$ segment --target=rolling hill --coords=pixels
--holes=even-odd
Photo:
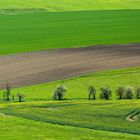
[[[140,10],[127,10],[125,11],[121,10],[119,11],[102,11],[74,12],[52,13],[53,12],[47,13],[48,12],[38,13],[19,14],[13,15],[0,15],[0,54],[6,54],[22,52],[27,52],[43,50],[59,48],[81,47],[88,46],[102,45],[111,44],[121,44],[136,43],[140,42]]]
[[[129,9],[140,9],[140,1],[138,0],[23,0],[1,0],[0,3],[0,9],[44,9],[48,11],[54,12],[71,11],[78,11],[85,10],[83,11],[92,10],[112,10]]]
[[[21,103],[16,102],[17,98],[9,103],[1,101],[0,108],[0,135],[1,139],[13,140],[19,139],[24,140],[28,138],[33,139],[50,139],[55,140],[64,139],[68,139],[68,140],[72,138],[78,140],[85,139],[116,140],[128,140],[126,139],[139,140],[140,138],[140,134],[139,130],[140,124],[140,112],[139,108],[140,108],[139,100],[134,99],[132,100],[117,100],[114,91],[117,85],[122,85],[124,86],[129,85],[134,87],[140,85],[140,68],[130,68],[128,69],[124,69],[111,71],[101,72],[94,74],[89,75],[66,80],[62,81],[58,81],[46,84],[39,85],[17,89],[12,89],[12,94],[21,93],[25,95],[25,102]],[[92,83],[97,89],[98,94],[99,92],[99,88],[105,85],[109,85],[113,91],[113,95],[112,100],[105,101],[97,99],[98,100],[87,100],[87,86]],[[68,91],[65,97],[69,100],[59,101],[51,101],[53,91],[56,86],[63,83],[68,87]],[[131,120],[130,115],[138,119]]]
[[[90,59],[99,62],[96,66],[98,71],[99,65],[105,64],[104,58],[112,66],[109,55],[113,55],[112,59],[116,57],[118,61],[112,61],[113,63],[123,61],[125,62],[130,61],[135,67],[107,71],[97,72],[81,76],[63,80],[17,88],[12,88],[11,92],[6,93],[10,95],[10,101],[5,99],[6,91],[0,90],[0,140],[24,140],[28,139],[33,140],[72,140],[94,140],[140,140],[140,101],[135,96],[130,100],[118,100],[115,91],[116,87],[121,86],[125,87],[130,85],[134,89],[140,85],[139,49],[133,47],[123,50],[122,47],[126,44],[140,44],[140,0],[23,0],[0,0],[0,55],[8,55],[6,56],[1,56],[0,66],[1,74],[0,79],[2,84],[2,79],[6,79],[8,75],[12,79],[17,82],[14,76],[14,71],[17,75],[24,74],[20,77],[19,82],[23,80],[23,75],[31,80],[38,79],[37,74],[46,77],[44,66],[50,65],[50,69],[56,66],[57,73],[52,76],[56,77],[63,73],[62,69],[65,69],[68,74],[72,74],[69,68],[73,66],[63,61],[65,58],[59,56],[65,53],[59,53],[56,58],[51,54],[60,48],[67,48],[63,50],[66,52],[68,48],[93,46],[102,46],[98,55],[94,50],[92,54],[89,50],[84,52],[88,59],[78,52],[78,56],[85,58],[84,63],[79,63],[79,60],[75,61],[78,66],[82,69]],[[55,101],[51,99],[54,93],[54,89],[59,85],[64,85],[68,88],[63,101]],[[110,100],[106,100],[100,99],[100,94],[102,86],[109,86],[113,92]],[[96,87],[96,100],[88,100],[88,88],[90,84]],[[32,52],[37,51],[42,55],[45,52],[40,50],[54,49],[49,55],[51,59],[45,57],[41,58],[36,52],[37,57],[31,57]],[[108,45],[115,46],[114,53],[108,49],[104,50],[104,45]],[[58,56],[63,63],[48,63],[52,60],[55,61]],[[23,102],[19,102],[19,96],[24,97]],[[69,60],[71,56],[69,52],[65,57]],[[116,49],[117,45],[121,48],[117,53]],[[8,70],[4,77],[2,73],[6,70]],[[16,66],[20,67],[20,71],[17,71]],[[30,78],[29,73],[34,76]],[[29,59],[32,59],[31,63],[29,63]],[[23,69],[25,63],[27,67]],[[15,53],[24,53],[19,55]],[[129,66],[127,62],[125,67]],[[27,70],[29,74],[24,73]],[[87,70],[92,67],[88,66]],[[16,59],[20,59],[19,63]],[[66,67],[62,64],[66,63]],[[30,56],[27,59],[26,55]],[[44,73],[41,75],[41,70]],[[30,82],[26,80],[23,82]],[[41,63],[43,59],[44,63]],[[38,71],[33,71],[37,69]]]

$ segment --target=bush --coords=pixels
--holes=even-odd
[[[101,89],[100,98],[102,99],[106,99],[107,100],[111,97],[112,93],[111,89],[108,87],[102,87]]]
[[[23,102],[24,95],[23,94],[19,94],[18,92],[17,96],[19,100],[19,102]]]
[[[95,87],[91,85],[90,87],[89,85],[88,92],[88,97],[90,101],[91,99],[94,100],[96,99],[96,91]]]
[[[66,91],[66,87],[62,85],[60,86],[59,86],[54,90],[53,97],[54,100],[62,100],[64,96],[64,94]]]
[[[125,94],[125,88],[120,86],[116,88],[115,92],[117,96],[119,99],[123,99]]]
[[[132,99],[133,97],[134,92],[132,88],[133,87],[126,87],[125,90],[125,94],[124,98],[127,99]]]
[[[136,99],[140,99],[140,87],[137,87],[135,90]]]

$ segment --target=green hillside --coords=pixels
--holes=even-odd
[[[116,87],[121,86],[125,87],[130,86],[134,88],[140,86],[140,67],[129,68],[98,72],[86,75],[58,81],[25,87],[12,89],[10,97],[10,101],[3,100],[4,96],[3,91],[0,89],[0,140],[82,140],[140,140],[140,100],[134,98],[130,100],[121,100],[117,99],[115,92]],[[82,47],[86,46],[103,45],[117,44],[140,43],[140,0],[0,0],[0,55],[10,54],[43,50],[61,48]],[[56,86],[64,84],[67,88],[65,95],[66,100],[60,101],[51,100]],[[103,86],[109,86],[113,92],[110,100],[104,100],[99,98],[99,95]],[[96,100],[88,100],[88,89],[89,85],[95,86],[97,93]],[[17,92],[18,93],[24,96],[24,102],[18,102]]]
[[[0,105],[0,134],[1,140],[17,140],[23,140],[27,139],[36,140],[36,139],[41,140],[49,139],[54,140],[64,140],[66,139],[71,140],[71,139],[78,140],[85,139],[108,140],[129,140],[127,139],[136,140],[140,140],[140,134],[139,129],[140,125],[140,121],[129,122],[126,118],[128,114],[135,110],[139,111],[140,106],[139,101],[133,100],[134,101],[129,101],[114,101],[116,102],[110,101],[77,101],[53,102],[55,101],[47,102],[40,101],[34,102],[20,103],[16,103],[6,104]]]
[[[67,94],[64,96],[68,99],[87,99],[87,90],[88,86],[92,84],[93,85],[97,88],[97,94],[101,93],[100,92],[100,88],[103,86],[110,86],[113,91],[112,95],[113,93],[112,99],[116,99],[115,93],[114,92],[116,87],[119,86],[130,86],[135,87],[140,85],[140,67],[136,68],[132,68],[124,69],[109,71],[100,72],[88,75],[65,80],[53,82],[39,85],[37,85],[26,87],[14,89],[12,89],[12,93],[14,94],[21,93],[25,94],[26,100],[45,100],[52,99],[52,95],[53,91],[56,87],[57,86],[61,84],[65,84],[68,89]],[[1,94],[1,99],[2,97],[2,92]]]
[[[28,8],[35,9],[45,9],[48,11],[57,11],[55,12],[64,11],[73,11],[90,10],[108,10],[125,9],[140,9],[140,1],[138,0],[23,0],[1,0],[0,3],[0,9],[30,9]]]
[[[117,44],[135,43],[140,42],[140,0],[75,0],[29,0],[0,0],[0,50],[0,54],[6,54],[13,53],[34,51],[50,49],[59,48],[80,47],[92,45]],[[17,13],[16,15],[10,14],[12,13]],[[91,9],[93,11],[87,11]],[[73,11],[79,11],[77,12],[71,12]],[[23,14],[17,14],[21,12]],[[54,11],[56,12],[49,12]]]
[[[140,107],[139,100],[134,99],[130,100],[117,100],[114,91],[117,86],[131,86],[135,87],[140,85],[140,67],[136,68],[132,68],[109,71],[102,72],[65,80],[53,82],[45,84],[21,88],[16,89],[12,89],[12,94],[21,93],[25,95],[24,100],[26,101],[21,103],[17,102],[17,98],[15,96],[15,101],[7,102],[2,101],[2,92],[1,90],[0,113],[0,138],[3,140],[19,140],[17,139],[23,140],[27,139],[35,140],[37,139],[42,140],[47,139],[58,140],[69,139],[73,138],[75,140],[87,139],[106,140],[139,140],[140,138]],[[113,95],[111,99],[106,101],[102,100],[97,97],[97,100],[88,100],[87,89],[89,84],[93,84],[97,90],[98,95],[100,91],[100,87],[107,85],[113,90]],[[68,100],[60,101],[52,101],[52,94],[56,86],[62,84],[66,85],[68,90],[65,96]]]
[[[75,12],[53,13],[32,13],[28,14],[6,15],[0,15],[0,54],[5,54],[21,52],[25,52],[50,49],[58,48],[62,48],[77,47],[94,45],[109,44],[118,44],[133,43],[140,42],[140,10],[129,10],[123,11],[101,11],[79,12]]]

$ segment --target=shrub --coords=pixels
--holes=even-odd
[[[22,102],[24,97],[24,96],[25,95],[21,94],[18,93],[17,95],[19,102]]]
[[[125,94],[124,98],[127,99],[132,99],[133,97],[134,92],[132,88],[133,87],[126,87],[125,90]]]
[[[140,99],[140,87],[137,87],[135,90],[136,99]]]
[[[123,99],[124,97],[125,92],[125,88],[120,86],[116,88],[115,92],[117,96],[119,99]]]
[[[59,86],[54,90],[53,97],[54,100],[62,100],[64,96],[64,94],[66,91],[66,87],[62,85],[60,86]]]
[[[96,99],[96,91],[95,87],[91,85],[90,87],[89,85],[88,92],[88,97],[90,101],[91,99],[94,100]]]
[[[101,89],[100,98],[102,99],[106,99],[107,100],[111,97],[112,93],[111,89],[108,87],[102,87]]]

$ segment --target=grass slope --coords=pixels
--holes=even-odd
[[[120,44],[136,42],[140,42],[140,10],[133,10],[131,11],[128,10],[124,11],[103,11],[81,12],[75,12],[53,13],[36,13],[13,15],[0,15],[0,54],[5,54],[21,52],[26,52],[33,51],[50,49],[59,48],[76,47],[92,45],[107,44]]]
[[[110,86],[113,91],[113,97],[111,98],[115,99],[116,97],[114,93],[115,88],[118,86],[130,86],[135,87],[140,85],[140,67],[137,68],[132,68],[116,70],[110,71],[100,72],[92,74],[85,76],[75,78],[59,81],[49,83],[45,84],[38,85],[21,88],[13,89],[12,92],[14,94],[21,93],[25,94],[26,101],[27,100],[41,100],[52,99],[52,94],[55,87],[61,84],[65,84],[68,89],[68,90],[65,97],[69,99],[83,99],[87,98],[87,89],[90,84],[94,85],[97,89],[98,94],[100,91],[100,87],[108,85],[109,86]]]
[[[138,0],[102,0],[23,0],[25,1],[19,0],[1,0],[0,3],[0,9],[30,9],[28,8],[35,9],[45,9],[48,11],[54,11],[58,12],[63,11],[73,11],[90,10],[110,10],[127,9],[140,9],[140,1]]]
[[[116,102],[109,101],[105,102],[105,101],[100,102],[98,101],[79,101],[71,102],[73,101],[63,102],[53,102],[55,101],[47,102],[41,102],[37,101],[37,102],[22,103],[2,104],[0,106],[0,136],[2,140],[7,139],[7,140],[26,139],[26,138],[43,140],[41,139],[53,139],[51,140],[60,139],[75,139],[75,140],[79,139],[114,140],[128,140],[126,139],[136,140],[140,139],[140,134],[139,129],[140,125],[140,121],[130,122],[126,121],[126,115],[130,113],[134,109],[139,109],[140,105],[139,106],[139,101],[114,101]]]
[[[140,85],[140,67],[135,68],[130,68],[110,71],[100,72],[88,75],[56,82],[28,87],[16,89],[12,89],[12,94],[21,93],[25,94],[25,100],[27,101],[22,103],[14,102],[9,103],[0,101],[0,136],[2,140],[6,139],[8,140],[25,139],[30,138],[31,140],[38,139],[53,139],[51,140],[60,139],[82,139],[117,140],[125,140],[129,139],[136,140],[140,139],[140,134],[139,130],[140,126],[140,119],[133,121],[129,121],[126,119],[129,114],[137,114],[137,118],[140,118],[140,107],[139,100],[112,100],[106,101],[97,99],[96,101],[87,101],[87,88],[89,84],[93,84],[97,89],[98,94],[101,86],[108,85],[114,90],[116,86],[120,85],[125,86],[129,85],[134,87]],[[54,88],[60,84],[64,84],[68,87],[68,91],[66,94],[66,98],[76,100],[55,101],[51,101],[46,99],[51,99]],[[113,91],[113,99],[117,98],[116,97]],[[1,100],[2,98],[2,90],[1,93]]]

